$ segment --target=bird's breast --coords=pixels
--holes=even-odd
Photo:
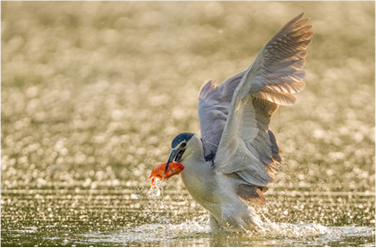
[[[181,176],[186,188],[193,198],[199,203],[206,208],[209,209],[211,204],[215,203],[216,196],[215,196],[217,188],[216,185],[216,180],[213,168],[202,166],[198,168],[188,165],[187,166],[183,164],[185,167],[181,174]]]

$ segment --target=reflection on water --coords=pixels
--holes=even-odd
[[[367,246],[374,246],[375,229],[371,227],[326,227],[319,224],[308,224],[268,223],[263,224],[269,229],[255,233],[234,233],[230,232],[210,233],[210,229],[209,225],[194,223],[196,222],[186,222],[179,225],[156,225],[148,224],[137,227],[135,230],[124,230],[115,232],[86,234],[81,235],[88,239],[83,244],[113,243],[113,245],[129,245],[133,244],[170,246],[238,246],[245,246],[249,245],[256,246],[320,246],[329,245],[350,246],[363,244]],[[355,237],[355,240],[351,238]]]
[[[185,190],[180,191],[171,186],[164,190],[164,207],[161,196],[152,198],[145,195],[148,190],[148,181],[142,188],[123,185],[113,186],[100,185],[98,189],[89,189],[78,186],[72,188],[60,186],[41,188],[2,190],[2,245],[59,246],[63,245],[124,246],[238,246],[318,246],[327,245],[336,246],[369,245],[375,243],[375,200],[373,192],[367,193],[348,192],[272,191],[267,195],[269,202],[267,207],[260,207],[256,209],[263,221],[257,233],[236,233],[232,232],[210,233],[207,212],[194,202]]]

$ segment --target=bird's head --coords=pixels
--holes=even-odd
[[[196,148],[200,146],[198,142],[202,143],[201,142],[200,138],[196,135],[192,133],[181,133],[174,138],[171,144],[172,151],[168,160],[165,171],[167,171],[170,163],[173,161],[181,163],[186,157],[194,152]]]

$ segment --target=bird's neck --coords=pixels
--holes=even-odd
[[[185,161],[191,161],[197,163],[201,163],[205,162],[204,151],[203,145],[201,141],[202,140],[197,139],[193,145],[191,146],[192,148],[188,150],[187,149],[183,156],[183,157]]]
[[[205,159],[204,155],[204,151],[202,143],[200,140],[197,140],[197,143],[192,146],[194,148],[187,151],[185,152],[185,156],[181,163],[185,166],[183,171],[185,175],[186,174],[194,175],[195,177],[200,176],[201,173],[206,171],[210,169],[211,165],[211,162],[207,162]]]
[[[186,188],[193,198],[203,206],[207,209],[210,209],[209,205],[214,201],[212,198],[212,193],[215,189],[215,185],[213,184],[215,181],[212,164],[211,161],[205,161],[203,153],[199,156],[195,156],[182,162],[184,169],[181,173],[181,177]]]
[[[204,151],[202,142],[199,138],[193,137],[191,138],[189,147],[186,150],[183,155],[181,163],[184,165],[184,169],[182,172],[182,177],[185,184],[189,191],[191,192],[190,188],[203,184],[206,179],[205,177],[209,176],[212,172],[212,168],[211,163],[206,161],[204,155]]]

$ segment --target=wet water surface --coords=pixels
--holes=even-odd
[[[185,191],[178,191],[171,187],[164,190],[164,207],[161,196],[152,198],[146,196],[147,184],[144,188],[126,186],[125,184],[114,186],[99,185],[95,190],[79,185],[72,187],[59,186],[23,189],[2,190],[2,245],[47,246],[86,246],[90,245],[97,246],[266,246],[344,246],[373,245],[375,241],[375,201],[373,192],[316,192],[305,189],[280,191],[274,191],[267,194],[268,206],[256,208],[263,222],[257,233],[237,233],[233,232],[211,233],[206,211],[196,204]]]

